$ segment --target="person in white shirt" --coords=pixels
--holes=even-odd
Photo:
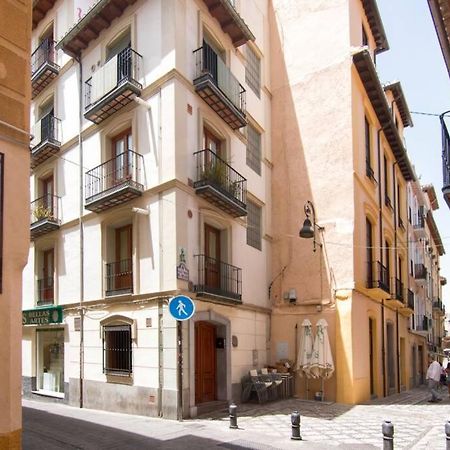
[[[437,388],[440,380],[440,376],[442,372],[442,367],[438,361],[434,360],[430,364],[428,368],[426,376],[428,383],[428,387],[432,397],[428,402],[438,402],[442,400],[437,392]]]

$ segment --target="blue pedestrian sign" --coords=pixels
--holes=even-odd
[[[186,296],[180,295],[172,298],[169,303],[169,312],[176,320],[181,321],[188,320],[194,315],[195,311],[195,305],[192,299]]]

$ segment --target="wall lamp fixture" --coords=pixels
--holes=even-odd
[[[304,221],[303,225],[299,232],[299,237],[308,239],[313,238],[313,252],[317,251],[316,250],[316,245],[322,247],[322,244],[316,241],[315,231],[316,227],[319,232],[324,230],[324,228],[319,226],[316,222],[315,211],[312,201],[307,200],[304,206],[304,210],[306,217]],[[311,222],[310,216],[313,220]]]

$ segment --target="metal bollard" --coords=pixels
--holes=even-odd
[[[237,421],[237,404],[236,406],[233,402],[231,405],[230,403],[229,410],[230,425],[229,427],[233,429],[237,429],[238,428]]]
[[[394,427],[391,421],[384,421],[382,425],[383,441],[383,450],[393,450],[394,448]]]
[[[446,443],[446,450],[450,450],[450,421],[447,421],[445,425]]]
[[[300,415],[298,411],[295,411],[291,413],[292,434],[291,439],[292,440],[302,440],[302,438],[300,434]]]

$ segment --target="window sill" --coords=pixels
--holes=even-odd
[[[58,398],[63,399],[65,398],[65,394],[52,391],[42,390],[39,390],[35,391],[31,391],[32,394],[48,397]]]
[[[106,382],[109,383],[118,384],[133,385],[133,379],[132,375],[128,375],[126,374],[122,375],[116,374],[105,374],[106,378]]]

